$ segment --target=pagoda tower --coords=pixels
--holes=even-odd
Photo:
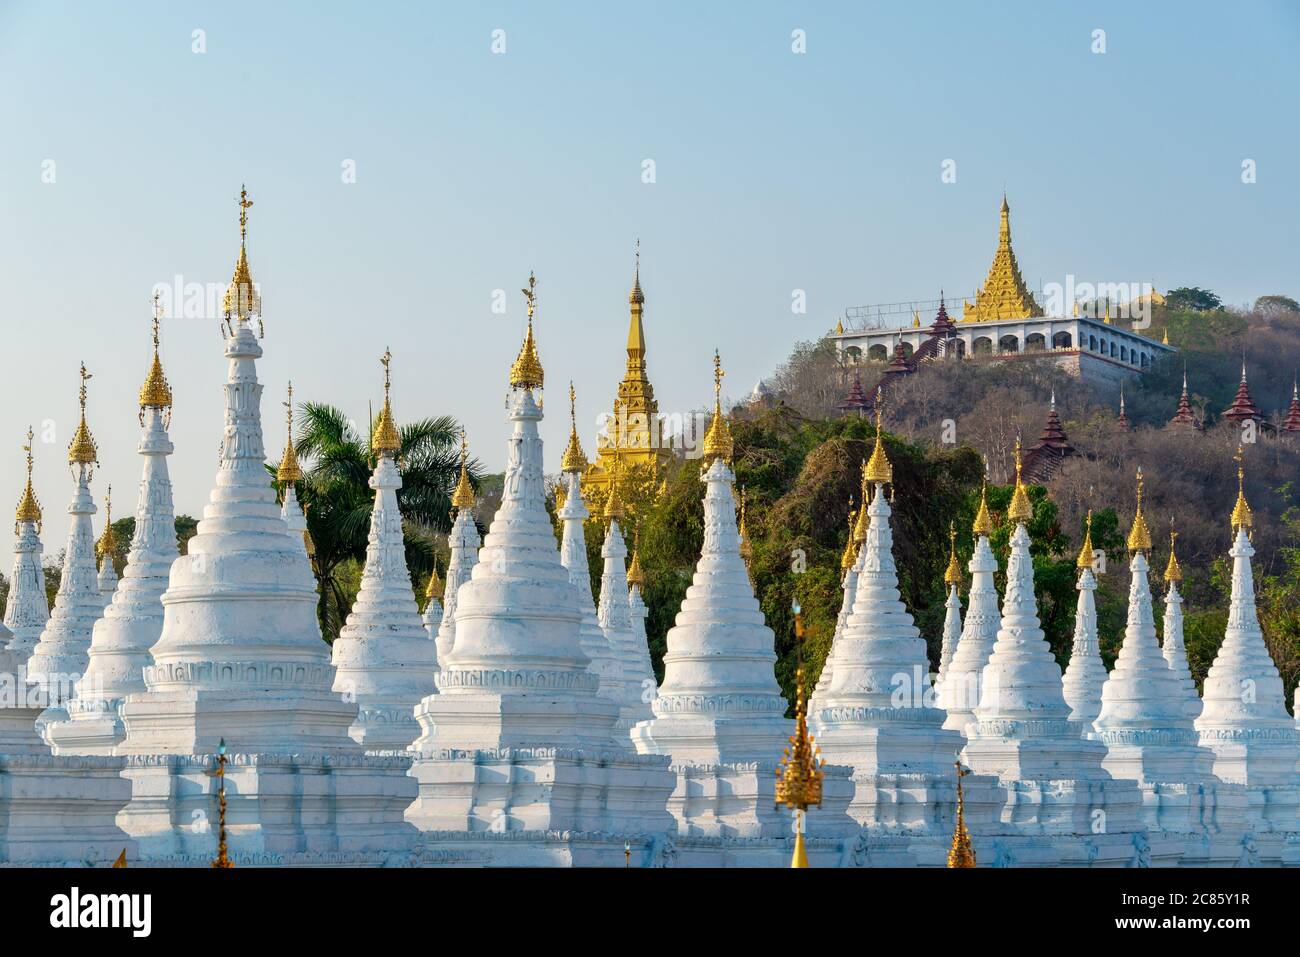
[[[1001,624],[994,647],[983,673],[975,721],[967,727],[965,762],[977,773],[997,775],[1007,789],[1008,802],[1002,813],[1003,824],[1015,825],[1022,833],[1055,837],[1056,863],[1084,863],[1096,866],[1119,865],[1142,860],[1150,847],[1137,817],[1139,798],[1135,783],[1114,780],[1101,765],[1107,751],[1102,743],[1082,737],[1071,722],[1062,689],[1062,675],[1039,624],[1027,525],[1034,513],[1023,482],[1020,448],[1016,446],[1016,487],[1006,516],[1014,523]],[[1104,831],[1097,831],[1098,820],[1104,821]]]
[[[720,404],[722,366],[716,352],[714,358],[715,408],[703,441],[704,531],[701,557],[673,627],[667,632],[663,682],[651,706],[654,717],[632,727],[632,739],[640,753],[671,755],[679,778],[670,806],[682,835],[746,840],[767,839],[773,852],[785,845],[775,843],[790,833],[790,821],[774,807],[776,759],[793,729],[775,674],[774,633],[766,625],[742,557],[735,512],[734,475],[730,466],[734,443]],[[821,834],[838,837],[854,828],[845,811],[852,789],[846,768],[827,770],[824,810],[814,821]],[[761,841],[736,850],[757,860],[763,852]]]
[[[621,708],[616,728],[620,742],[633,725],[652,716],[648,702],[644,701],[637,672],[639,653],[635,647],[631,611],[627,598],[629,591],[626,569],[627,548],[619,524],[626,516],[621,494],[619,466],[615,465],[615,472],[608,486],[604,516],[607,526],[601,551],[603,562],[597,618],[608,644],[609,652],[616,664],[616,700]]]
[[[1009,222],[1009,206],[1004,193],[1000,211],[1000,222],[997,249],[986,280],[976,293],[975,302],[965,301],[961,322],[965,323],[1027,318],[1043,314],[1022,278],[1012,246]]]
[[[111,484],[106,488],[105,501],[105,525],[100,537],[96,543],[95,550],[99,565],[97,580],[97,587],[105,606],[111,603],[118,579],[113,559],[117,549],[116,538],[112,528],[111,501]]]
[[[1191,675],[1184,644],[1182,600],[1177,584],[1182,580],[1182,573],[1174,551],[1177,533],[1170,529],[1170,553],[1164,576],[1167,587],[1163,625],[1163,636],[1162,653],[1171,670],[1178,679],[1183,693],[1186,714],[1194,720],[1200,716],[1202,709],[1202,702],[1194,680]]]
[[[173,397],[159,357],[160,308],[156,298],[153,325],[153,358],[139,394],[141,437],[137,450],[143,463],[135,516],[135,528],[122,580],[103,616],[94,624],[87,668],[68,707],[69,720],[49,725],[47,735],[57,754],[112,754],[126,733],[117,709],[127,695],[144,691],[143,670],[153,662],[150,651],[162,633],[164,614],[161,597],[167,587],[171,565],[179,554],[171,485],[167,461],[174,448],[168,434]],[[111,567],[114,545],[101,538],[101,561]],[[106,498],[106,536],[112,527]]]
[[[223,438],[215,486],[187,552],[172,562],[167,590],[161,595],[164,625],[143,675],[146,691],[129,694],[119,709],[127,733],[117,752],[128,756],[124,775],[133,783],[132,802],[119,816],[124,828],[139,840],[143,856],[206,864],[216,849],[215,828],[193,825],[217,817],[217,781],[209,772],[221,741],[231,743],[225,774],[231,857],[293,865],[344,862],[359,865],[408,860],[417,835],[401,817],[416,791],[407,756],[367,756],[348,733],[358,709],[333,692],[334,671],[317,620],[315,582],[300,538],[289,533],[266,472],[256,361],[263,353],[253,320],[261,330],[261,298],[251,276],[246,252],[247,192],[240,192],[240,246],[234,275],[224,300],[223,351],[228,361]]]
[[[1168,427],[1191,429],[1195,431],[1203,431],[1203,425],[1196,418],[1190,402],[1187,378],[1187,372],[1185,366],[1181,391],[1176,413],[1168,423]]]
[[[1095,721],[1096,738],[1108,747],[1104,767],[1117,778],[1136,780],[1142,792],[1141,820],[1151,831],[1186,835],[1182,841],[1219,845],[1199,852],[1209,859],[1200,863],[1233,864],[1238,857],[1240,836],[1220,835],[1225,829],[1240,832],[1248,820],[1244,793],[1238,788],[1217,783],[1212,775],[1213,753],[1199,745],[1180,682],[1161,653],[1155,631],[1146,557],[1152,544],[1143,512],[1143,479],[1140,467],[1137,473],[1137,507],[1128,540],[1131,577],[1125,637],[1113,669],[1102,690],[1101,710]]]
[[[436,638],[443,616],[443,607],[440,600],[443,594],[445,586],[439,574],[435,563],[430,575],[425,592],[426,605],[422,615],[422,621],[429,639],[435,642],[435,657],[436,659]],[[438,667],[435,659],[434,668],[435,673]]]
[[[42,510],[32,487],[33,447],[34,431],[29,427],[24,451],[26,455],[27,483],[17,506],[15,524],[14,559],[3,623],[12,635],[7,642],[7,649],[14,653],[18,664],[23,664],[36,644],[49,619],[49,607],[42,559],[43,547],[40,537],[42,525]]]
[[[945,605],[946,611],[942,637],[940,661],[934,682],[936,701],[940,698],[943,679],[958,646],[962,629],[961,604],[958,592],[962,581],[961,571],[955,551],[956,535],[955,524],[950,524],[950,559],[944,574],[944,581],[949,593]]]
[[[599,682],[582,647],[582,616],[569,571],[562,563],[546,508],[542,443],[537,430],[543,413],[533,393],[543,387],[544,375],[534,336],[535,278],[525,290],[529,328],[510,374],[509,417],[512,425],[502,499],[471,576],[456,592],[454,643],[437,674],[438,692],[420,703],[418,715],[425,734],[417,743],[413,774],[419,782],[419,796],[406,815],[441,846],[493,850],[495,863],[625,864],[624,845],[648,848],[672,826],[665,806],[674,781],[666,758],[638,755],[611,743],[619,705],[598,695]]]
[[[1248,388],[1245,359],[1243,355],[1241,377],[1237,392],[1231,404],[1222,414],[1223,418],[1239,424],[1248,420],[1258,423],[1264,421],[1265,416],[1255,403]]]
[[[1125,399],[1123,383],[1121,381],[1119,395],[1119,410],[1116,424],[1120,431],[1127,432],[1132,431],[1132,425],[1126,413],[1125,404]]]
[[[855,367],[853,374],[853,379],[851,387],[844,400],[840,402],[837,408],[846,414],[856,414],[859,418],[863,416],[863,411],[871,406],[871,402],[864,393],[862,386],[859,369]]]
[[[637,654],[631,671],[632,685],[638,694],[638,701],[645,704],[646,711],[650,711],[649,702],[657,692],[657,683],[650,655],[645,622],[648,616],[648,609],[642,597],[646,579],[639,558],[638,548],[634,547],[632,559],[627,574],[629,589],[628,601],[632,624],[633,647]]]
[[[997,564],[988,539],[994,529],[987,503],[987,484],[981,488],[981,499],[972,528],[976,544],[967,567],[972,576],[968,599],[968,607],[957,646],[937,694],[937,705],[946,712],[945,728],[966,734],[968,724],[975,720],[974,712],[979,702],[982,672],[995,643],[1001,619],[994,581]]]
[[[833,678],[833,649],[842,634],[853,606],[862,559],[861,546],[865,541],[868,522],[866,503],[868,493],[865,472],[865,461],[861,469],[861,491],[863,506],[854,509],[854,499],[850,495],[848,530],[845,548],[841,556],[842,600],[830,646],[817,682],[808,702],[809,713],[814,714],[820,709],[821,701]]]
[[[1107,672],[1100,654],[1097,630],[1097,619],[1094,596],[1097,584],[1093,571],[1094,549],[1091,537],[1092,511],[1088,510],[1085,537],[1076,561],[1078,576],[1076,587],[1078,593],[1073,641],[1069,663],[1064,673],[1062,687],[1064,698],[1070,709],[1070,719],[1086,737],[1093,732],[1093,722],[1101,711],[1102,689],[1107,679]]]
[[[436,652],[420,617],[405,556],[405,544],[397,493],[403,484],[397,463],[402,440],[394,421],[390,398],[391,353],[386,350],[381,360],[384,367],[384,402],[370,442],[376,463],[369,485],[375,492],[365,562],[359,590],[346,622],[332,646],[332,662],[335,669],[334,690],[359,705],[359,714],[348,733],[369,752],[402,751],[420,734],[413,710],[433,690]]]
[[[75,683],[86,670],[93,626],[103,613],[104,603],[97,585],[92,517],[97,511],[90,494],[89,485],[97,460],[97,447],[86,422],[87,381],[92,377],[83,364],[80,369],[81,383],[79,393],[81,417],[69,447],[68,458],[76,484],[68,511],[72,517],[59,586],[49,620],[27,662],[28,679],[38,686],[49,707],[41,721],[48,722],[67,719],[65,704],[75,694]]]
[[[1043,484],[1060,469],[1062,461],[1076,452],[1070,443],[1061,423],[1056,408],[1056,397],[1053,389],[1050,401],[1048,415],[1042,432],[1038,440],[1026,450],[1024,458],[1024,474],[1027,479],[1038,484]]]
[[[1231,516],[1233,572],[1229,615],[1224,639],[1204,682],[1203,711],[1194,723],[1202,745],[1215,753],[1213,772],[1221,780],[1246,786],[1254,812],[1262,816],[1261,829],[1291,833],[1298,829],[1297,810],[1300,803],[1300,778],[1297,774],[1297,750],[1300,746],[1300,733],[1285,710],[1282,681],[1265,645],[1256,610],[1251,559],[1255,553],[1249,537],[1255,523],[1244,493],[1243,449],[1237,448],[1239,491]]]
[[[1283,422],[1281,426],[1281,431],[1286,434],[1293,434],[1300,433],[1300,387],[1293,378],[1293,393]]]
[[[288,382],[285,405],[286,413],[286,444],[276,474],[276,480],[282,490],[281,516],[289,532],[301,542],[304,553],[311,560],[314,556],[314,545],[309,532],[304,509],[299,505],[296,494],[296,483],[303,481],[304,474],[299,462],[293,438],[294,407],[292,382]]]

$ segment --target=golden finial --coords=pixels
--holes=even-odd
[[[1245,529],[1249,531],[1253,529],[1253,514],[1244,494],[1244,448],[1239,444],[1234,460],[1238,463],[1237,473],[1239,485],[1238,496],[1230,517],[1231,527],[1234,533],[1239,529]]]
[[[240,211],[240,252],[231,282],[223,298],[223,310],[227,319],[234,318],[242,320],[261,313],[261,300],[251,276],[246,253],[246,241],[247,209],[253,205],[252,201],[248,200],[246,188],[242,187],[238,204]]]
[[[143,410],[148,407],[163,409],[171,408],[172,402],[172,393],[164,373],[159,354],[161,309],[160,302],[160,295],[156,292],[153,298],[154,308],[152,323],[153,357],[147,377],[139,392],[140,418],[143,425]]]
[[[961,585],[962,576],[955,549],[957,534],[955,528],[955,522],[950,522],[950,559],[944,575],[944,582],[949,585]]]
[[[627,574],[627,578],[629,585],[644,589],[645,581],[645,576],[639,558],[639,529],[634,538],[634,545],[632,559]]]
[[[1109,305],[1109,300],[1106,300],[1105,308],[1103,320],[1104,324],[1111,324],[1110,310]]]
[[[964,819],[964,792],[962,779],[972,771],[962,767],[960,761],[955,763],[957,778],[957,789],[956,818],[955,827],[947,861],[947,868],[974,868],[976,864],[976,857]]]
[[[304,476],[298,460],[293,440],[293,427],[294,413],[292,400],[293,396],[292,382],[289,382],[287,388],[287,399],[283,404],[286,409],[287,440],[282,459],[276,474],[277,481],[281,483],[300,481]]]
[[[94,376],[87,371],[83,361],[80,368],[81,383],[79,388],[80,420],[69,447],[68,455],[69,463],[89,467],[97,464],[97,446],[87,426],[85,414],[87,395],[87,381]]]
[[[1086,516],[1085,535],[1081,548],[1076,561],[1076,567],[1081,570],[1093,568],[1094,560],[1094,548],[1091,538],[1091,529],[1093,518],[1093,511],[1089,509]]]
[[[1007,514],[1009,519],[1016,524],[1023,524],[1029,522],[1033,516],[1033,510],[1022,480],[1022,464],[1021,441],[1018,436],[1015,443],[1015,488]]]
[[[837,322],[835,330],[835,335],[844,335],[844,329],[842,319],[837,319]]]
[[[465,431],[462,427],[461,436],[460,471],[458,483],[454,491],[451,502],[453,507],[459,510],[473,507],[475,503],[475,495],[468,478],[466,463],[467,455],[467,439]]]
[[[1129,552],[1149,552],[1152,547],[1151,537],[1144,517],[1143,510],[1144,478],[1140,465],[1136,475],[1136,510],[1130,533],[1127,542]]]
[[[740,540],[739,553],[747,565],[752,557],[753,552],[746,526],[746,490],[742,487],[740,491],[739,516],[738,529]]]
[[[569,394],[571,406],[571,433],[567,445],[561,458],[561,471],[566,472],[581,472],[587,466],[587,460],[581,446],[578,434],[576,430],[576,394],[571,380],[569,390]]]
[[[1178,534],[1172,526],[1172,521],[1169,536],[1169,544],[1170,550],[1169,559],[1163,576],[1166,583],[1175,583],[1182,580],[1182,576],[1181,569],[1176,557],[1175,548],[1176,539]]]
[[[107,560],[111,562],[116,550],[116,541],[112,526],[111,503],[111,484],[107,486],[105,497],[105,527],[95,546],[95,553],[102,561]]]
[[[982,483],[980,501],[972,527],[973,533],[978,536],[990,536],[993,531],[993,524],[987,501],[987,479]]]
[[[438,572],[436,563],[431,572],[425,591],[425,598],[430,601],[437,598],[441,598],[444,590],[444,584]]]
[[[610,521],[616,521],[624,518],[625,510],[619,491],[619,484],[620,460],[615,458],[610,472],[609,487],[609,492],[604,511],[604,518]]]
[[[854,498],[850,495],[848,515],[848,533],[846,537],[846,544],[841,557],[841,573],[842,577],[851,569],[856,559],[857,552],[855,540],[855,526],[857,515]]]
[[[866,465],[865,476],[866,482],[871,485],[876,485],[892,483],[892,467],[884,450],[882,438],[882,402],[877,397],[876,406],[876,432],[874,449]]]
[[[401,450],[401,438],[393,420],[390,401],[390,366],[392,354],[387,348],[380,360],[384,368],[384,403],[372,437],[372,450],[376,455],[394,457]]]
[[[219,816],[218,849],[217,857],[211,862],[211,867],[215,869],[228,869],[234,866],[228,855],[226,824],[226,815],[227,807],[224,778],[227,759],[225,742],[223,737],[219,742],[217,767],[213,775],[218,778]]]
[[[797,812],[796,842],[792,867],[808,867],[803,835],[803,819],[808,807],[821,805],[824,773],[824,765],[807,726],[806,684],[802,650],[804,631],[798,599],[793,602],[796,657],[796,697],[795,732],[789,737],[790,747],[786,748],[777,773],[775,802]]]
[[[645,298],[639,283],[640,238],[636,239],[635,256],[635,260],[634,281],[633,286],[629,293],[629,303],[635,306],[640,306],[644,304]]]
[[[861,497],[853,532],[853,539],[856,551],[866,540],[870,522],[868,511],[868,504],[870,497],[870,489],[867,477],[867,465],[864,461],[860,466],[860,491]]]
[[[1169,344],[1168,330],[1168,326],[1166,325],[1162,333],[1162,344],[1167,345]]]
[[[721,411],[720,400],[721,381],[725,374],[722,368],[719,352],[715,348],[714,365],[715,393],[715,408],[710,425],[705,435],[703,445],[703,458],[706,465],[719,458],[729,465],[734,451],[734,444],[729,426]]]
[[[37,535],[41,533],[42,512],[32,484],[34,430],[29,426],[27,434],[27,441],[22,447],[26,456],[26,463],[27,475],[25,488],[17,507],[16,513],[15,536],[19,530],[19,524],[23,522],[32,522],[36,524]]]
[[[537,351],[533,330],[533,319],[536,302],[535,286],[536,282],[534,274],[530,272],[528,287],[521,290],[527,302],[528,325],[525,339],[517,358],[511,367],[509,382],[512,388],[539,389],[543,387],[544,373]]]

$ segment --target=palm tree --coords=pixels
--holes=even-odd
[[[345,621],[351,605],[347,583],[348,573],[364,562],[374,493],[367,485],[375,464],[368,437],[363,438],[341,410],[331,405],[307,402],[300,406],[296,421],[300,429],[296,450],[306,473],[297,494],[306,511],[308,528],[315,547],[314,568],[320,595],[318,613],[326,639],[332,641]],[[415,579],[425,580],[434,566],[434,534],[450,531],[451,495],[459,476],[460,425],[450,416],[442,416],[417,421],[400,427],[401,443],[398,464],[404,486],[396,493],[404,525],[407,564]],[[479,475],[478,463],[472,459],[466,466],[472,484],[477,487]]]

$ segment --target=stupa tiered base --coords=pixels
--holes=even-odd
[[[68,720],[47,726],[46,734],[54,754],[113,755],[126,732],[118,711],[120,700],[89,699],[73,698],[67,705]]]

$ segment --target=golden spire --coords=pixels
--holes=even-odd
[[[853,539],[855,546],[855,552],[866,541],[870,520],[867,506],[869,501],[870,489],[867,478],[867,466],[864,461],[860,467],[860,491],[861,497],[853,532]]]
[[[248,200],[246,188],[242,187],[238,204],[240,211],[240,251],[232,279],[223,299],[223,311],[226,317],[242,320],[261,313],[261,302],[250,272],[246,252],[247,209],[253,205],[253,201]]]
[[[80,368],[81,383],[79,391],[80,421],[69,447],[68,455],[69,463],[90,466],[97,464],[97,446],[87,426],[85,414],[87,394],[87,382],[93,375],[88,373],[83,361]]]
[[[867,483],[871,485],[892,483],[892,468],[884,449],[882,439],[882,404],[878,398],[876,402],[876,432],[874,449],[866,465],[864,474]]]
[[[835,332],[836,335],[844,335],[844,329],[842,319],[837,319],[837,322]]]
[[[721,381],[725,373],[722,369],[719,352],[715,349],[714,363],[715,395],[715,408],[710,425],[704,437],[703,450],[704,463],[708,465],[715,459],[721,458],[725,463],[730,464],[734,449],[734,444],[728,423],[722,414],[720,404]]]
[[[985,480],[981,488],[980,503],[972,527],[973,533],[978,536],[987,536],[993,533],[993,524],[987,502],[987,480]]]
[[[947,861],[948,868],[974,868],[976,864],[976,857],[964,819],[964,794],[962,778],[970,773],[970,769],[964,769],[959,761],[955,763],[957,776],[957,789],[956,820],[955,827]]]
[[[116,541],[112,526],[111,505],[111,484],[107,486],[105,497],[105,527],[95,546],[95,554],[102,560],[112,562],[116,549]]]
[[[1152,547],[1151,537],[1144,517],[1143,510],[1144,479],[1140,465],[1137,470],[1136,481],[1136,510],[1133,522],[1127,542],[1129,552],[1149,552]]]
[[[219,741],[217,767],[213,774],[218,780],[219,812],[218,849],[217,857],[211,862],[211,867],[215,869],[229,869],[235,866],[228,856],[226,821],[227,804],[225,789],[226,744],[223,738]]]
[[[855,525],[857,517],[857,511],[854,506],[854,500],[851,494],[849,503],[848,520],[848,533],[846,539],[846,544],[841,559],[841,576],[845,575],[852,567],[856,559],[857,552],[855,540]]]
[[[638,307],[644,304],[645,298],[639,283],[639,262],[640,254],[639,249],[640,243],[639,238],[636,240],[635,253],[634,282],[629,294],[629,302],[633,307]],[[640,312],[639,308],[634,308],[634,312]]]
[[[293,440],[293,427],[294,413],[292,400],[293,394],[292,383],[289,381],[287,389],[287,400],[283,403],[286,408],[287,440],[282,459],[276,474],[277,481],[281,483],[300,481],[304,476],[298,460]]]
[[[604,510],[604,518],[611,521],[621,520],[624,516],[625,510],[619,492],[619,471],[618,462],[616,459],[610,475],[608,498]]]
[[[1234,533],[1239,529],[1245,529],[1249,531],[1253,529],[1253,514],[1244,494],[1244,449],[1240,444],[1234,459],[1238,464],[1237,470],[1239,486],[1237,499],[1231,514],[1230,521],[1231,527]]]
[[[1108,298],[1105,305],[1105,308],[1103,320],[1104,324],[1111,324],[1109,302]]]
[[[1015,488],[1007,514],[1009,519],[1015,524],[1023,524],[1029,522],[1033,516],[1033,510],[1022,480],[1022,465],[1021,442],[1018,436],[1015,445]]]
[[[473,507],[475,503],[475,495],[468,478],[466,463],[467,453],[467,440],[465,431],[462,427],[460,462],[460,472],[459,479],[451,500],[453,507],[459,510]]]
[[[522,290],[527,303],[528,324],[525,339],[516,360],[511,367],[509,381],[512,388],[539,389],[543,387],[544,379],[544,372],[538,356],[533,330],[533,319],[536,302],[535,286],[536,282],[534,274],[530,272],[527,288]]]
[[[1164,579],[1166,583],[1175,583],[1182,580],[1182,576],[1181,569],[1176,557],[1175,548],[1176,539],[1178,534],[1171,525],[1169,536],[1169,544],[1170,550],[1169,559],[1164,572]]]
[[[37,534],[41,532],[42,512],[32,484],[33,456],[33,446],[34,430],[29,426],[26,443],[22,447],[26,455],[27,478],[25,488],[16,510],[15,536],[18,534],[18,523],[27,522],[35,522]]]
[[[639,558],[639,530],[634,538],[634,545],[632,559],[627,574],[627,578],[629,585],[644,589],[645,581],[645,576]]]
[[[950,559],[944,574],[944,582],[949,585],[960,585],[962,580],[961,571],[955,549],[956,536],[955,523],[950,522]]]
[[[425,596],[427,600],[431,601],[442,596],[444,589],[444,584],[439,574],[435,563],[433,568],[425,590]]]
[[[1166,325],[1163,330],[1162,335],[1162,344],[1167,345],[1169,344],[1168,330],[1168,326]]]
[[[1085,535],[1076,563],[1076,567],[1081,570],[1093,568],[1094,560],[1094,548],[1091,538],[1091,529],[1093,518],[1092,510],[1090,508],[1086,516]]]
[[[395,457],[401,448],[401,438],[393,420],[390,401],[390,366],[392,355],[387,348],[380,360],[384,368],[384,403],[372,437],[372,451],[379,456]]]
[[[824,766],[812,735],[808,733],[805,673],[802,650],[804,632],[798,599],[793,602],[796,656],[796,698],[795,731],[789,738],[790,746],[784,749],[784,756],[777,771],[775,802],[779,805],[783,804],[797,812],[798,822],[792,867],[808,867],[803,835],[803,819],[808,807],[821,805],[824,773]]]
[[[738,532],[740,539],[739,553],[744,561],[748,565],[753,553],[746,525],[746,491],[742,486],[740,493]]]
[[[568,443],[561,458],[561,471],[566,472],[582,472],[588,463],[581,446],[576,427],[576,394],[571,380],[569,391],[571,407],[571,432]]]
[[[1020,319],[1042,315],[1042,311],[1023,281],[1012,246],[1009,222],[1009,208],[1005,195],[1001,206],[998,245],[985,284],[977,291],[974,304],[967,302],[963,312],[962,322],[981,322],[1005,319]]]
[[[139,392],[139,404],[141,408],[141,419],[143,419],[143,409],[149,407],[164,409],[170,408],[172,404],[172,394],[161,364],[159,350],[160,336],[159,331],[161,315],[160,296],[156,292],[153,298],[154,312],[152,323],[153,357],[147,377]]]

